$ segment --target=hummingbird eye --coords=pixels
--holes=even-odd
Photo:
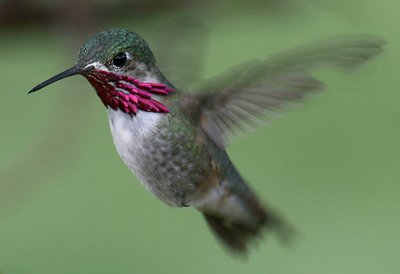
[[[127,57],[126,53],[121,52],[114,56],[113,60],[112,61],[112,65],[118,68],[120,68],[125,65],[127,61]]]

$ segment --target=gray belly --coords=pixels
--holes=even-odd
[[[195,145],[195,140],[196,136],[189,131],[172,130],[162,119],[167,119],[162,114],[141,112],[135,117],[131,117],[119,111],[109,110],[109,114],[110,126],[116,148],[123,161],[128,167],[138,178],[147,189],[153,193],[161,200],[169,205],[180,206],[189,205],[191,201],[196,195],[196,190],[207,176],[210,169],[211,159],[203,149]]]

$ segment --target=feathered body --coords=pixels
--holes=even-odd
[[[243,254],[248,248],[250,242],[258,237],[265,228],[276,228],[284,237],[288,227],[266,208],[249,187],[231,162],[225,150],[232,132],[259,117],[268,119],[272,117],[269,113],[280,110],[291,102],[303,100],[308,93],[321,90],[324,85],[309,74],[309,69],[320,66],[351,67],[362,63],[380,52],[384,42],[376,37],[362,36],[337,38],[317,43],[270,58],[248,62],[230,70],[221,76],[211,80],[196,92],[183,93],[169,82],[156,66],[155,59],[146,42],[138,35],[127,30],[113,29],[98,33],[85,42],[80,51],[76,66],[56,76],[33,88],[32,92],[62,78],[75,74],[81,74],[89,80],[107,109],[111,131],[116,148],[123,161],[145,186],[161,200],[171,206],[194,206],[203,213],[208,224],[217,237],[233,251]]]
[[[171,111],[166,115],[148,112],[139,112],[134,118],[119,110],[108,109],[108,113],[111,131],[117,151],[124,162],[145,186],[150,191],[167,204],[173,206],[194,206],[204,213],[206,219],[217,234],[225,240],[236,251],[245,251],[248,237],[257,234],[262,227],[267,224],[268,217],[266,211],[241,177],[229,159],[225,151],[214,144],[203,130],[200,125],[189,119],[187,114],[180,108],[181,93],[176,92],[166,100],[160,99]],[[270,216],[270,225],[278,225],[278,218]]]

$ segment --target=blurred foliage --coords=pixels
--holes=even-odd
[[[24,273],[196,273],[352,273],[399,273],[398,259],[400,239],[399,201],[400,155],[399,81],[397,75],[400,57],[400,37],[397,25],[399,2],[392,0],[376,2],[334,0],[204,1],[163,0],[139,1],[4,1],[0,2],[1,74],[2,91],[0,122],[2,126],[0,164],[0,272],[5,274]],[[78,77],[59,82],[34,95],[27,96],[26,92],[37,83],[74,64],[79,45],[90,34],[108,27],[125,27],[139,32],[157,52],[162,53],[162,45],[157,45],[157,33],[168,21],[193,15],[205,23],[209,31],[208,52],[199,54],[201,48],[193,48],[193,56],[199,55],[204,60],[205,76],[211,76],[247,59],[261,57],[320,38],[349,33],[371,33],[379,35],[388,41],[384,54],[354,73],[347,75],[324,71],[316,72],[328,85],[327,93],[309,101],[303,109],[294,111],[287,117],[234,143],[228,151],[235,164],[267,203],[276,208],[294,225],[300,237],[290,248],[281,246],[275,238],[269,237],[253,253],[247,262],[235,261],[219,247],[199,215],[192,209],[172,209],[165,206],[140,186],[115,153],[107,123],[106,113],[87,82]]]

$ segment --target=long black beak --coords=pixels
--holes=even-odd
[[[73,67],[62,72],[54,76],[40,84],[36,86],[27,93],[29,94],[38,90],[39,90],[48,85],[64,78],[72,76],[77,74],[80,73],[80,69],[74,66],[75,67]]]

